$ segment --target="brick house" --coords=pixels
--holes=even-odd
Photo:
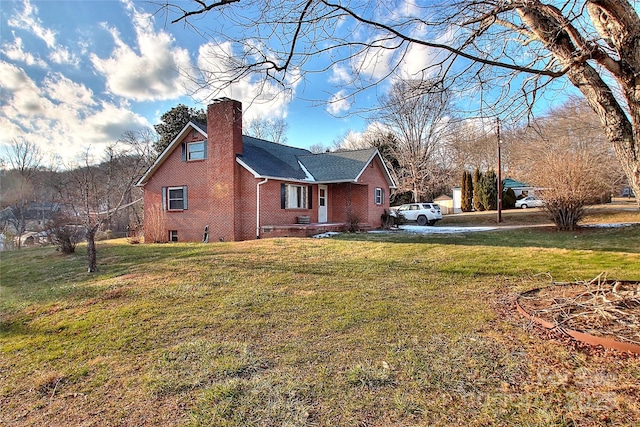
[[[136,184],[144,188],[145,234],[147,241],[236,241],[267,237],[306,236],[326,231],[342,230],[349,219],[356,217],[361,228],[375,228],[381,226],[381,216],[389,207],[389,190],[395,186],[378,150],[374,149],[315,154],[307,150],[274,143],[242,135],[242,104],[223,97],[207,107],[207,124],[189,122]]]

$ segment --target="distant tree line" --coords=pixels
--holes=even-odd
[[[83,238],[87,243],[87,263],[89,272],[97,271],[97,262],[95,241],[100,238],[100,233],[109,236],[116,232],[127,235],[141,227],[143,215],[141,199],[143,191],[134,185],[153,160],[152,147],[155,135],[150,132],[126,132],[119,141],[107,147],[102,158],[95,162],[88,150],[77,163],[57,167],[43,164],[41,151],[34,143],[21,140],[14,141],[3,163],[10,166],[0,171],[0,211],[12,213],[0,216],[0,226],[7,241],[12,241],[14,236],[19,249],[26,231],[39,232],[39,239],[49,239],[65,253],[73,253],[77,243]]]

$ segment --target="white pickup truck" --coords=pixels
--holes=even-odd
[[[422,226],[427,225],[433,226],[438,221],[442,219],[442,214],[439,206],[434,203],[411,203],[407,204],[404,204],[400,206],[390,208],[390,215],[396,217],[400,214],[408,221],[415,221],[417,224]]]

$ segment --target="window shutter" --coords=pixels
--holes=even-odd
[[[314,186],[310,185],[308,187],[308,209],[313,209],[313,187]]]
[[[182,143],[181,146],[182,153],[181,155],[181,159],[183,162],[187,160],[187,148],[186,143]]]
[[[381,188],[381,204],[384,204],[385,202],[385,192],[384,188]]]
[[[167,187],[162,187],[162,209],[163,211],[167,210]]]
[[[285,209],[286,207],[286,185],[283,183],[281,183],[281,209]]]
[[[188,209],[187,200],[188,200],[187,191],[187,186],[183,186],[183,209],[186,210]]]

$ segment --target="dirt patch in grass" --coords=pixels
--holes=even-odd
[[[599,337],[640,345],[640,282],[606,280],[602,275],[588,281],[569,283],[557,283],[549,287],[531,290],[520,295],[518,302],[523,309],[534,318],[540,319],[560,328],[568,329]]]

